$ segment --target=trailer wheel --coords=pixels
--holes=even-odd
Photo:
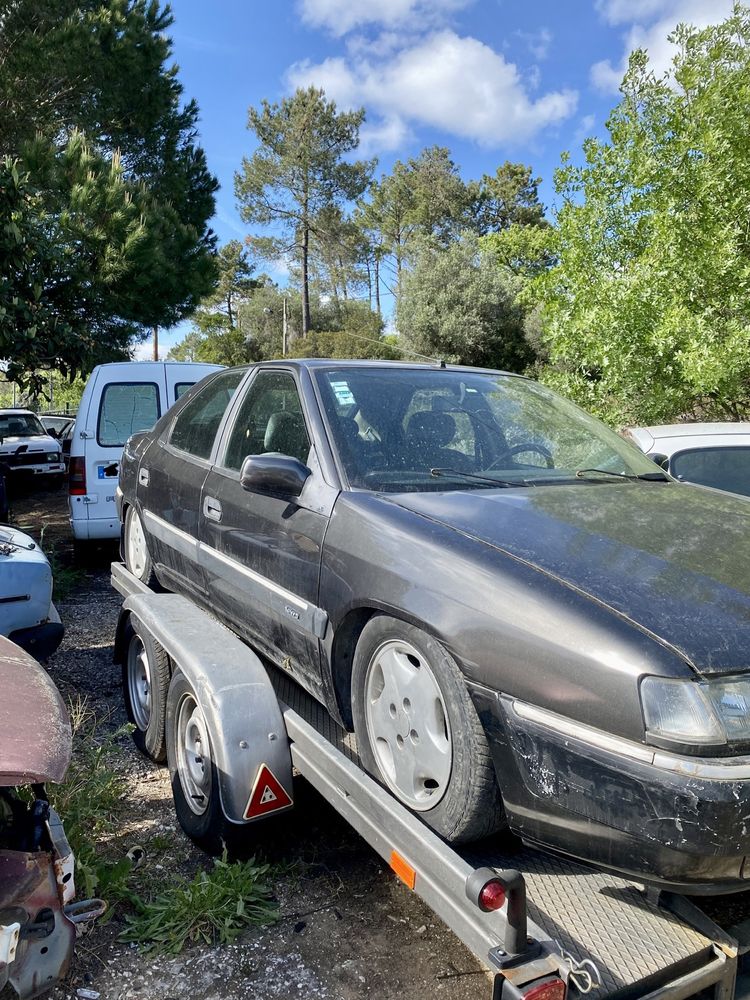
[[[176,670],[170,684],[167,699],[167,756],[176,813],[181,827],[188,836],[209,854],[220,855],[225,848],[232,853],[239,834],[244,828],[233,825],[225,817],[221,805],[217,771],[214,763],[210,732],[205,717],[192,687],[183,674]]]
[[[124,530],[124,552],[127,569],[142,582],[148,586],[156,584],[156,577],[141,519],[135,507],[129,506],[126,514]]]
[[[477,840],[499,829],[505,823],[502,805],[487,740],[457,663],[435,639],[413,626],[384,615],[376,615],[363,629],[354,654],[352,681],[352,710],[361,759],[365,769],[450,843]]]
[[[165,725],[166,721],[166,700],[170,677],[169,659],[163,647],[156,641],[139,621],[131,617],[126,627],[125,642],[125,655],[122,666],[123,695],[128,719],[135,727],[132,739],[142,753],[156,762],[163,763],[166,759]]]

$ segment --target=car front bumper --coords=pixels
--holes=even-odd
[[[489,738],[496,771],[511,829],[527,842],[565,853],[638,880],[683,892],[714,893],[750,890],[750,757],[711,759],[679,756],[616,738],[516,701],[481,686],[470,684],[470,691]]]

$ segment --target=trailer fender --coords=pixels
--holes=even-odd
[[[214,761],[218,772],[221,803],[225,815],[230,822],[242,823],[263,766],[281,785],[288,798],[278,797],[287,809],[292,802],[292,766],[288,740],[281,710],[268,674],[255,653],[217,620],[180,595],[165,593],[140,593],[127,598],[122,607],[136,616],[162,646],[192,686],[210,731]],[[265,808],[260,815],[266,815],[273,810]]]

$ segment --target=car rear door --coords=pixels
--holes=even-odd
[[[204,484],[201,511],[202,554],[211,605],[241,635],[287,669],[317,695],[322,696],[319,641],[326,631],[327,617],[317,604],[323,539],[338,490],[324,480],[318,460],[308,412],[302,398],[296,371],[265,367],[257,372],[234,408],[215,462]],[[294,456],[313,470],[296,501],[245,491],[240,484],[240,470],[247,455],[273,452]]]
[[[171,590],[188,592],[202,601],[206,595],[205,579],[198,552],[199,513],[202,487],[210,469],[217,436],[235,391],[247,372],[243,369],[234,369],[220,373],[198,389],[144,455],[138,471],[137,495],[150,552],[160,577]]]

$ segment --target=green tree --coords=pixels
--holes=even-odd
[[[551,362],[546,377],[614,422],[656,422],[689,414],[736,418],[746,413],[750,402],[750,230],[747,223],[750,198],[750,147],[746,139],[750,105],[750,11],[738,4],[726,22],[700,31],[681,25],[673,35],[678,50],[672,72],[662,79],[653,76],[644,51],[634,52],[622,88],[623,98],[608,120],[609,141],[586,140],[584,165],[576,168],[566,157],[555,181],[563,200],[553,244],[559,263],[538,280]]]
[[[232,240],[222,246],[217,253],[217,282],[214,291],[204,299],[202,305],[208,309],[215,306],[226,318],[228,326],[231,330],[237,325],[238,307],[244,301],[263,283],[261,279],[253,277],[254,268],[249,259],[249,252],[238,240]]]
[[[171,13],[150,0],[0,0],[0,156],[7,155],[0,183],[0,353],[19,378],[37,383],[36,369],[87,370],[99,361],[125,356],[132,340],[154,325],[170,325],[190,313],[214,282],[213,237],[206,224],[213,212],[216,183],[195,140],[198,109],[193,102],[184,102],[175,66],[169,66]]]
[[[498,168],[494,175],[484,175],[480,181],[470,185],[473,202],[471,207],[475,222],[475,228],[481,235],[506,230],[513,226],[545,227],[549,225],[544,216],[544,207],[539,200],[538,188],[542,178],[533,178],[531,167],[518,163],[507,161]]]
[[[254,239],[254,247],[261,256],[271,260],[290,253],[301,267],[302,295],[302,335],[306,336],[311,327],[309,270],[311,234],[317,218],[326,210],[359,197],[367,185],[373,166],[369,161],[350,161],[345,158],[357,148],[365,109],[339,113],[334,102],[326,100],[323,90],[312,88],[299,90],[278,105],[263,101],[260,109],[250,108],[248,126],[256,135],[259,145],[251,157],[243,159],[242,170],[235,176],[235,187],[243,219],[247,222],[279,227],[284,235]]]
[[[447,247],[424,243],[415,256],[413,267],[403,276],[403,294],[398,304],[397,323],[404,347],[417,353],[455,363],[520,371],[533,361],[533,353],[524,336],[524,311],[517,301],[520,280],[508,271],[499,268],[493,255],[481,251],[476,236],[467,234]]]

